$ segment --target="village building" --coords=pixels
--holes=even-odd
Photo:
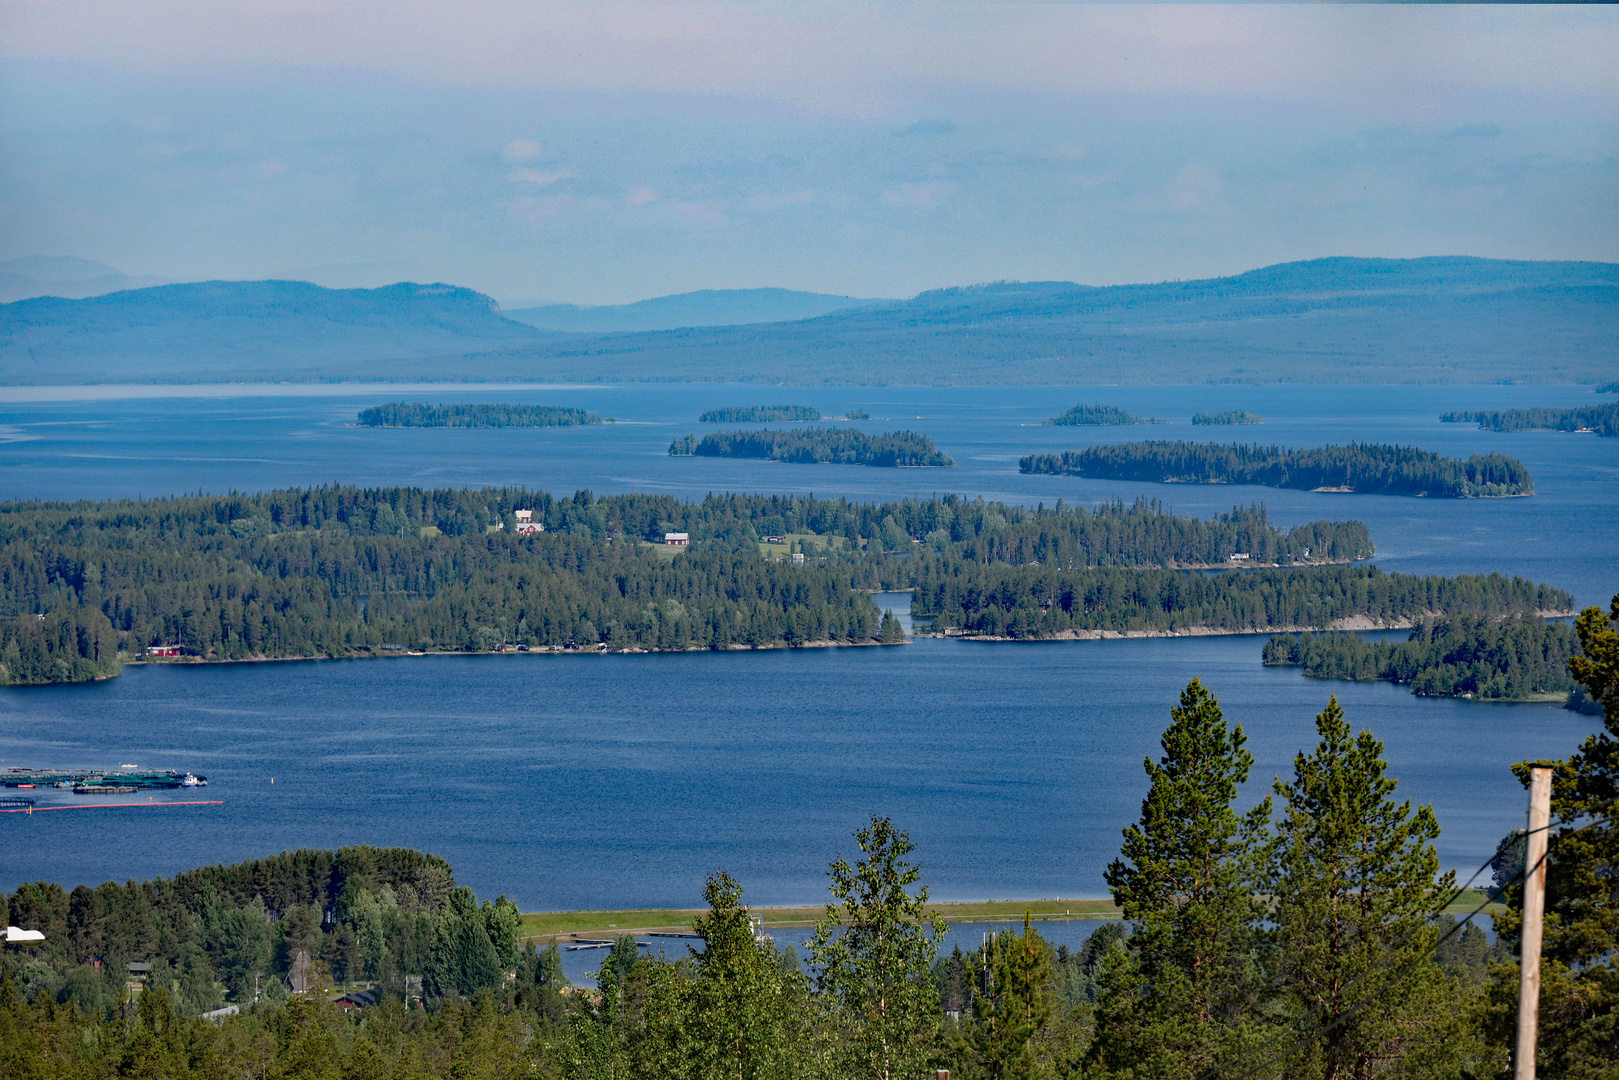
[[[669,532],[665,534],[664,542],[666,546],[687,546],[689,543],[689,534],[685,532]]]

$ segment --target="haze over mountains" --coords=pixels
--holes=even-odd
[[[210,282],[118,292],[89,299],[34,299],[0,305],[0,382],[11,384],[335,380],[732,381],[777,384],[1019,384],[1265,382],[1367,383],[1591,382],[1619,376],[1619,264],[1506,261],[1450,257],[1407,260],[1335,258],[1277,265],[1226,278],[1096,288],[1064,282],[1003,283],[937,290],[903,301],[864,301],[779,290],[716,291],[663,298],[601,311],[560,306],[523,312],[549,329],[508,318],[488,296],[455,286],[402,283],[379,289],[331,290],[300,282]],[[833,302],[851,305],[788,321],[699,326],[696,319],[806,310]],[[569,318],[581,327],[625,326],[625,332],[561,332]],[[636,321],[665,326],[671,318],[695,322],[675,329],[626,329]]]
[[[160,279],[132,277],[106,264],[72,257],[31,256],[0,261],[0,303],[41,296],[80,298],[160,284]]]
[[[505,317],[546,330],[601,333],[663,330],[690,327],[751,324],[799,320],[857,307],[891,302],[773,288],[725,290],[705,290],[655,298],[623,305],[589,306],[562,304],[504,310]]]

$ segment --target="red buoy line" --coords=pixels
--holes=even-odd
[[[151,807],[213,805],[222,805],[222,800],[208,800],[206,801],[180,801],[137,803],[106,803],[15,808],[0,810],[0,813],[32,813],[56,810],[68,810],[125,807]]]

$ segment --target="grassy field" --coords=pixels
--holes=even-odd
[[[782,536],[783,543],[759,543],[758,547],[762,556],[785,556],[792,553],[793,544],[797,544],[800,551],[811,557],[827,553],[827,549],[840,550],[846,545],[846,538],[840,535],[826,535],[806,533],[792,533]]]
[[[523,939],[544,944],[572,936],[601,937],[653,931],[688,931],[705,909],[630,909],[620,910],[524,913],[519,929]],[[1021,919],[1026,912],[1039,920],[1082,919],[1106,919],[1119,917],[1118,909],[1110,900],[1076,900],[995,901],[940,903],[929,907],[950,922],[1007,921]],[[765,927],[806,926],[825,916],[824,906],[753,908],[763,918]],[[1459,915],[1470,911],[1482,904],[1486,894],[1476,889],[1463,894],[1447,911]],[[1487,910],[1492,914],[1502,910],[1502,905],[1492,904]]]

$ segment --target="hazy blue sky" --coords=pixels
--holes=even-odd
[[[780,286],[876,297],[994,279],[1067,279],[1096,284],[1229,274],[1273,262],[1337,254],[1396,256],[1443,254],[1619,261],[1619,13],[1610,8],[774,2],[728,3],[298,0],[0,0],[0,256],[73,255],[172,280],[296,276],[336,285],[442,279],[483,289],[508,304],[544,299],[602,304],[706,287]]]

